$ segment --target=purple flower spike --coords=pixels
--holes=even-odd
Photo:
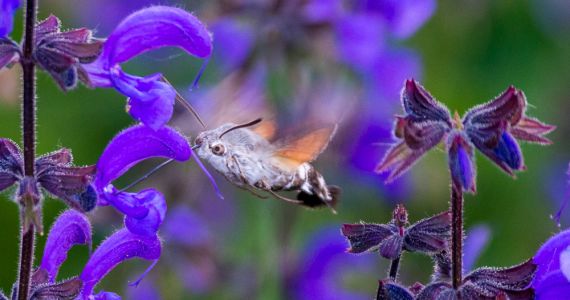
[[[0,38],[8,36],[12,32],[13,26],[13,16],[15,12],[20,6],[20,0],[2,0],[0,3]]]
[[[153,157],[165,157],[180,161],[185,161],[189,159],[191,154],[191,150],[187,139],[170,127],[164,127],[155,132],[146,126],[137,125],[127,129],[116,135],[103,152],[97,164],[97,172],[94,184],[98,192],[102,193],[106,186],[140,161]]]
[[[514,171],[525,170],[523,156],[517,140],[519,140],[546,145],[552,142],[543,136],[554,130],[555,126],[548,125],[525,115],[527,102],[523,92],[511,86],[495,99],[471,109],[460,119],[458,113],[453,120],[448,109],[436,100],[421,86],[414,80],[407,80],[401,97],[405,115],[397,117],[394,132],[399,141],[390,148],[375,170],[379,173],[389,172],[388,184],[411,168],[424,154],[442,141],[447,141],[448,159],[452,180],[465,191],[474,193],[476,189],[475,179],[476,175],[473,147],[478,149],[509,175],[514,175]]]
[[[74,210],[67,210],[59,216],[51,228],[50,232],[47,239],[41,263],[40,268],[47,271],[49,283],[54,283],[56,279],[60,267],[66,259],[68,251],[75,245],[80,244],[91,245],[91,230],[90,223],[84,215]]]
[[[81,294],[84,299],[88,299],[93,293],[93,289],[104,276],[109,273],[112,269],[125,260],[137,257],[146,260],[156,260],[160,257],[161,251],[161,246],[160,241],[157,236],[149,237],[136,235],[125,229],[121,229],[104,241],[93,254],[84,268],[80,276],[84,283]],[[111,298],[101,298],[104,299],[113,299]]]
[[[182,49],[191,55],[201,58],[207,58],[212,53],[212,38],[204,25],[194,16],[188,12],[178,8],[163,6],[154,6],[137,11],[130,15],[119,24],[105,42],[102,53],[94,63],[84,66],[84,70],[89,78],[89,85],[93,87],[113,87],[129,98],[129,113],[136,119],[156,130],[162,127],[172,116],[175,93],[174,89],[162,80],[162,74],[157,74],[145,77],[138,77],[124,73],[119,65],[143,53],[163,47],[172,46]]]

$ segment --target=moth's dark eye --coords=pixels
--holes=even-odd
[[[198,137],[197,139],[196,137],[195,144],[201,146],[203,142],[203,138],[202,137]]]
[[[211,145],[212,152],[216,155],[222,155],[224,154],[226,150],[225,147],[221,144],[217,144],[212,146]]]

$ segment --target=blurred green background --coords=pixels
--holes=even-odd
[[[439,1],[434,17],[405,44],[422,55],[424,68],[423,85],[439,100],[461,113],[473,105],[489,100],[511,84],[523,90],[530,104],[529,114],[559,127],[550,137],[555,142],[553,146],[522,145],[528,170],[513,180],[498,170],[485,158],[477,153],[477,196],[466,195],[465,212],[466,227],[486,223],[492,231],[492,239],[477,265],[508,266],[528,259],[548,237],[559,230],[550,217],[558,208],[558,200],[564,197],[567,165],[570,160],[570,117],[570,21],[554,24],[554,17],[542,9],[539,1],[452,1]],[[344,174],[337,157],[332,155],[316,161],[329,181],[344,186],[343,202],[336,216],[326,210],[312,211],[301,209],[273,200],[261,201],[233,187],[224,187],[225,193],[231,193],[234,199],[236,225],[219,234],[227,238],[214,245],[220,260],[225,263],[250,263],[253,269],[240,275],[246,277],[256,275],[255,297],[261,299],[284,299],[284,284],[280,275],[279,259],[286,251],[300,252],[309,235],[320,227],[364,220],[370,222],[387,222],[393,205],[378,198],[377,193],[357,185],[343,185]],[[72,149],[76,164],[93,164],[109,140],[120,130],[132,123],[124,108],[125,101],[121,95],[110,89],[89,90],[83,86],[67,94],[62,93],[46,74],[40,72],[38,80],[38,153],[45,153],[64,146]],[[449,188],[444,151],[432,152],[412,170],[413,192],[406,203],[412,222],[448,208]],[[10,194],[3,193],[0,198],[0,290],[9,291],[17,270],[19,227],[17,205],[10,200]],[[18,90],[10,93],[11,75],[3,71],[0,75],[0,116],[0,136],[20,141]],[[168,63],[130,66],[143,74],[158,66],[176,85],[189,85],[196,69],[200,63],[190,58],[177,57]],[[432,268],[430,260],[418,255],[407,255],[402,265],[401,276],[403,282],[427,281]],[[120,266],[99,287],[119,292],[124,289],[125,279],[133,279],[146,263],[131,262]],[[75,1],[40,1],[40,19],[52,12],[61,16],[68,27],[81,26],[70,7]],[[122,217],[107,207],[95,212],[109,215],[104,222],[94,218],[95,245],[114,229],[121,227]],[[69,260],[63,267],[61,278],[77,274],[87,259],[87,249],[79,247],[71,251]],[[384,276],[386,264],[379,257],[376,277],[347,284],[373,295],[378,279]],[[61,202],[47,198],[44,207],[44,222],[46,230],[64,206]],[[185,299],[184,293],[173,279],[160,282],[165,299]],[[218,289],[194,298],[203,299],[234,298],[222,288],[233,286],[227,282]],[[280,239],[280,227],[293,220],[291,239],[285,247]],[[206,86],[220,79],[207,71],[202,85]],[[175,276],[164,265],[158,277],[165,279]],[[38,239],[36,253],[43,251],[44,236]],[[566,211],[561,227],[568,227],[570,211]],[[190,172],[193,166],[176,167],[177,172]],[[15,37],[20,35],[20,28],[16,27]],[[193,7],[193,3],[185,3],[186,7]],[[178,68],[179,63],[190,67]],[[188,122],[194,122],[188,114]]]

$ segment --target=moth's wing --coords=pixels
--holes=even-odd
[[[275,121],[271,120],[264,120],[256,126],[251,130],[260,136],[267,140],[271,140],[274,137],[277,130],[277,126]]]
[[[263,85],[255,79],[252,79],[253,75],[249,76],[238,73],[232,73],[225,78],[216,85],[208,88],[200,89],[192,100],[192,104],[209,128],[217,128],[227,123],[241,124],[261,117],[265,119],[274,115],[274,111],[267,101]],[[192,132],[198,132],[203,130],[202,126],[198,127],[196,122],[189,122],[187,117],[175,119],[175,126],[185,131]]]
[[[338,126],[335,123],[334,125],[320,128],[298,137],[280,140],[274,143],[276,147],[271,154],[271,158],[279,165],[284,168],[292,171],[297,169],[301,164],[312,161],[318,157],[326,148],[331,139],[334,135]]]

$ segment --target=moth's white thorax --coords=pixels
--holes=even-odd
[[[273,145],[264,138],[248,128],[244,128],[236,129],[227,133],[220,139],[220,135],[227,130],[237,125],[229,122],[215,129],[200,133],[196,139],[197,143],[201,145],[196,151],[199,157],[207,162],[219,172],[223,174],[229,181],[240,186],[249,185],[254,185],[260,182],[264,182],[272,186],[276,184],[283,185],[290,181],[293,175],[283,170],[272,162],[271,155],[275,149]],[[214,153],[214,148],[220,145],[225,149],[224,153],[220,155]]]

